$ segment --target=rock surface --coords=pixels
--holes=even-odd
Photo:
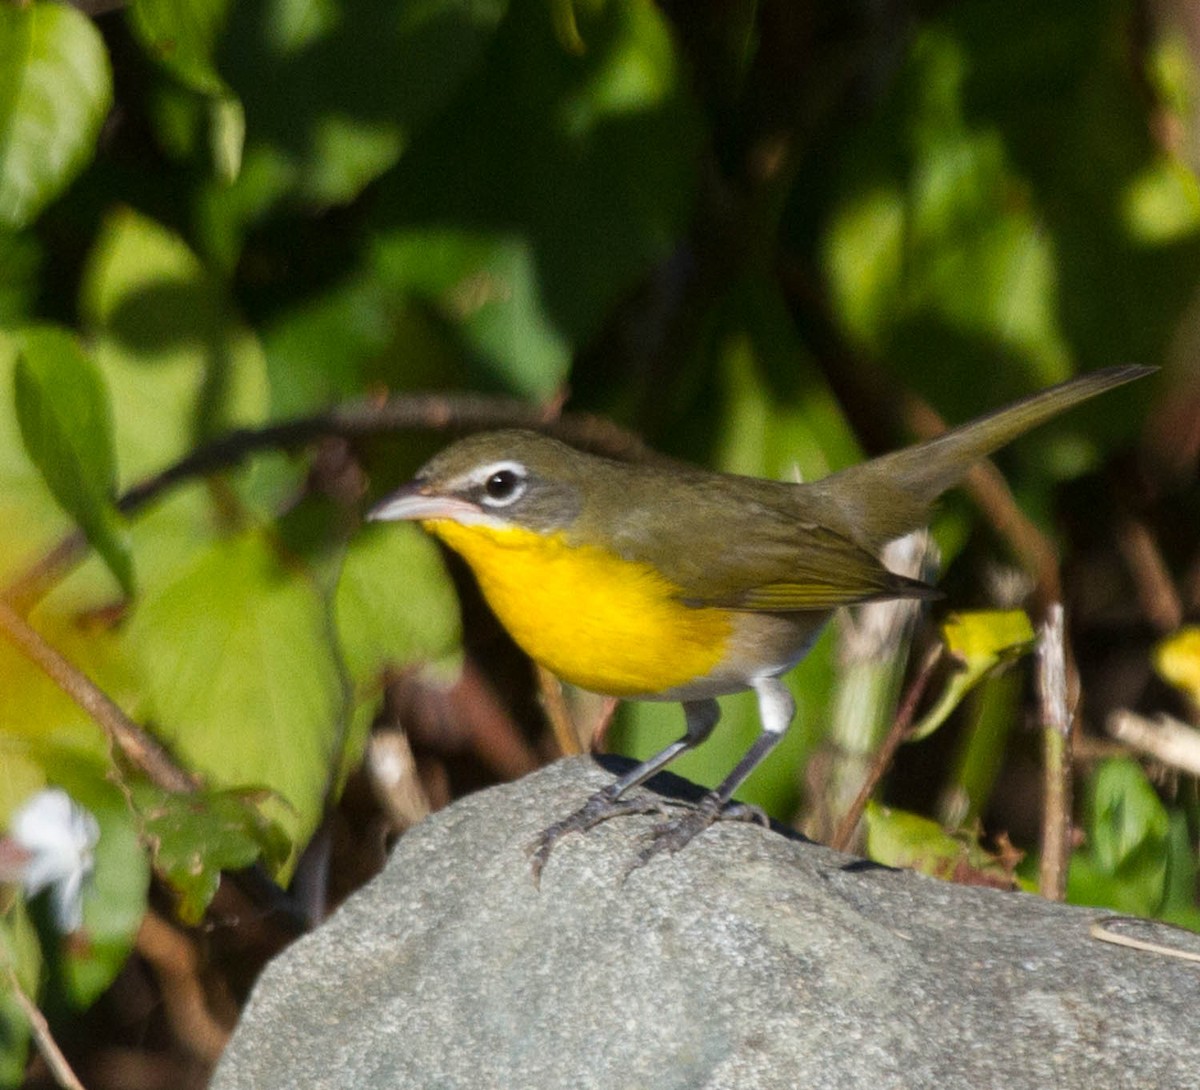
[[[448,1090],[569,1088],[715,1090],[891,1090],[1045,1090],[1180,1090],[1200,1086],[1200,965],[1097,941],[1088,930],[1105,912],[1049,904],[1031,896],[956,886],[872,865],[753,825],[726,821],[705,833],[680,853],[629,871],[654,817],[625,817],[561,842],[536,887],[526,851],[540,829],[578,806],[611,775],[592,760],[575,757],[510,785],[465,798],[401,838],[384,873],[265,970],[213,1083],[213,1090],[272,1090],[283,1087]],[[1139,938],[1198,951],[1200,937],[1156,925],[1132,924]]]

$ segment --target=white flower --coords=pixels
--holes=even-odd
[[[69,933],[82,925],[82,888],[94,865],[93,850],[99,839],[99,825],[91,813],[74,802],[66,792],[57,788],[47,788],[33,795],[12,815],[9,838],[28,854],[21,877],[26,894],[32,897],[49,886],[55,918],[61,930]]]

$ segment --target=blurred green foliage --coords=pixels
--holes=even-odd
[[[900,394],[918,393],[954,422],[1082,369],[1118,362],[1168,363],[1200,281],[1200,190],[1187,150],[1194,105],[1195,60],[1175,28],[1128,0],[970,1],[893,20],[884,6],[815,0],[731,4],[638,0],[282,0],[139,0],[95,19],[47,0],[0,1],[0,391],[0,579],[13,586],[77,525],[95,552],[24,605],[40,634],[160,738],[206,788],[185,800],[167,797],[116,758],[92,720],[0,639],[0,821],[44,782],[62,785],[93,811],[103,830],[80,943],[33,942],[18,901],[0,921],[4,951],[32,992],[43,955],[57,1000],[87,1005],[118,970],[132,944],[152,869],[177,893],[182,916],[199,920],[222,871],[262,860],[282,882],[361,755],[389,667],[453,677],[463,654],[458,601],[436,550],[414,531],[357,533],[358,495],[322,490],[308,461],[261,450],[238,468],[189,478],[132,512],[119,509],[120,493],[236,427],[251,428],[385,390],[500,393],[612,415],[667,451],[745,474],[818,477],[902,437]],[[1162,800],[1131,761],[1100,765],[1087,786],[1086,836],[1070,871],[1073,898],[1195,922],[1194,814]],[[1023,505],[1050,534],[1055,486],[1100,464],[1132,439],[1153,390],[1144,382],[1028,437],[1004,462]],[[801,708],[796,730],[744,791],[783,818],[795,814],[834,687],[838,639],[828,632],[791,679]],[[987,682],[976,692],[955,778],[973,820],[986,810],[998,747],[1019,714],[1022,685]],[[1011,871],[916,815],[873,809],[869,834],[883,855],[996,874]],[[758,728],[752,699],[731,697],[715,739],[678,767],[712,784]],[[374,495],[405,478],[431,448],[428,437],[401,436],[355,448]],[[614,743],[642,756],[679,732],[677,708],[643,704],[622,711]],[[937,535],[951,565],[972,543],[972,517],[952,503]],[[14,1084],[23,1065],[17,1053],[0,1056],[0,1083]],[[21,1021],[0,1005],[0,1031]]]

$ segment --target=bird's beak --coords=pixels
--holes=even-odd
[[[462,499],[429,493],[427,485],[419,480],[414,480],[397,489],[369,510],[365,516],[368,521],[420,521],[442,519],[459,519],[479,512],[476,506]]]

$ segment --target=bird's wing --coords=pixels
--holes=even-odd
[[[812,525],[796,527],[789,541],[768,540],[739,543],[726,563],[718,563],[708,577],[709,592],[686,599],[696,604],[756,612],[816,611],[878,599],[937,596],[937,591],[923,582],[893,573],[872,555],[833,531]]]
[[[846,604],[884,598],[935,596],[937,592],[924,583],[890,572],[875,556],[844,535],[821,524],[805,507],[795,486],[741,478],[733,489],[726,478],[700,475],[676,488],[666,505],[660,495],[652,502],[641,502],[636,479],[625,481],[625,508],[604,527],[616,550],[629,559],[650,564],[678,588],[680,597],[688,604],[758,612],[822,611]]]

